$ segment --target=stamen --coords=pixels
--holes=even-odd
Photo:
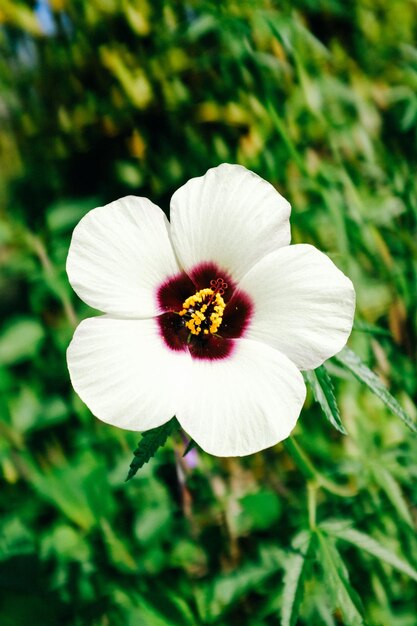
[[[179,313],[180,316],[188,318],[185,324],[186,328],[190,331],[190,334],[199,335],[202,330],[205,335],[216,333],[222,323],[223,313],[226,305],[222,296],[229,285],[221,278],[210,280],[210,287],[200,290],[185,300],[183,304],[183,308]],[[210,306],[212,310],[211,314],[207,317],[206,313]]]

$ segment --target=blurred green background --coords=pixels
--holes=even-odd
[[[291,201],[293,242],[310,242],[326,252],[356,285],[358,316],[349,345],[377,372],[412,417],[416,418],[417,256],[417,4],[415,0],[223,0],[0,0],[0,626],[41,625],[101,626],[286,625],[336,625],[416,626],[417,581],[417,449],[416,436],[374,396],[334,363],[329,363],[347,437],[330,428],[310,394],[294,435],[315,469],[312,473],[281,445],[244,459],[217,459],[195,450],[181,459],[186,442],[178,433],[128,484],[123,482],[139,436],[96,421],[71,389],[64,354],[77,322],[92,313],[70,290],[64,268],[72,228],[89,209],[127,194],[145,195],[167,210],[171,193],[188,179],[223,161],[239,162],[273,183]]]

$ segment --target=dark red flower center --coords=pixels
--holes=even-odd
[[[253,308],[252,300],[237,287],[231,277],[214,263],[203,263],[194,268],[189,274],[183,272],[169,279],[160,286],[157,292],[158,306],[164,311],[158,318],[161,335],[165,343],[173,351],[188,350],[193,358],[210,360],[227,358],[232,353],[236,340],[242,336],[249,323]]]

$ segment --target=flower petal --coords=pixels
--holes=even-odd
[[[121,320],[103,316],[85,320],[78,326],[67,352],[67,360],[72,384],[75,390],[96,417],[107,423],[129,430],[143,431],[161,425],[174,416],[178,402],[177,398],[183,391],[182,365],[191,359],[189,352],[172,352],[164,345],[155,319],[137,320],[125,319]]]
[[[176,411],[177,417],[182,426],[188,433],[206,452],[219,456],[241,456],[253,453],[273,445],[287,437],[295,425],[304,401],[306,390],[302,375],[287,357],[267,345],[246,339],[234,340],[234,349],[227,358],[220,360],[193,360],[190,366],[186,393],[182,397],[182,407]]]
[[[251,321],[246,333],[246,337],[267,343],[285,354],[299,368],[305,370],[316,368],[344,347],[352,329],[355,306],[355,292],[352,283],[334,264],[326,255],[310,245],[302,244],[285,247],[272,253],[257,263],[246,275],[238,286],[253,299],[255,306]]]
[[[261,258],[276,248],[290,244],[290,228],[289,223],[290,205],[271,185],[254,173],[239,165],[224,164],[209,170],[204,176],[192,179],[174,193],[171,202],[171,228],[173,245],[185,270],[192,271],[192,268],[200,263],[213,261],[230,273],[235,280],[239,279]]]
[[[95,209],[86,214],[74,230],[67,261],[67,271],[70,282],[76,292],[87,304],[104,312],[122,316],[148,317],[160,313],[157,298],[157,288],[170,276],[177,273],[179,269],[169,237],[169,223],[161,209],[145,198],[129,196]]]

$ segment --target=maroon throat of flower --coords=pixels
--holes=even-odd
[[[188,350],[193,358],[198,359],[213,360],[224,359],[232,354],[236,339],[242,337],[249,323],[253,308],[252,302],[248,296],[238,289],[229,275],[212,263],[205,263],[196,267],[189,274],[181,273],[169,279],[159,287],[157,294],[158,304],[164,312],[158,317],[158,321],[161,337],[168,348],[175,351]]]

